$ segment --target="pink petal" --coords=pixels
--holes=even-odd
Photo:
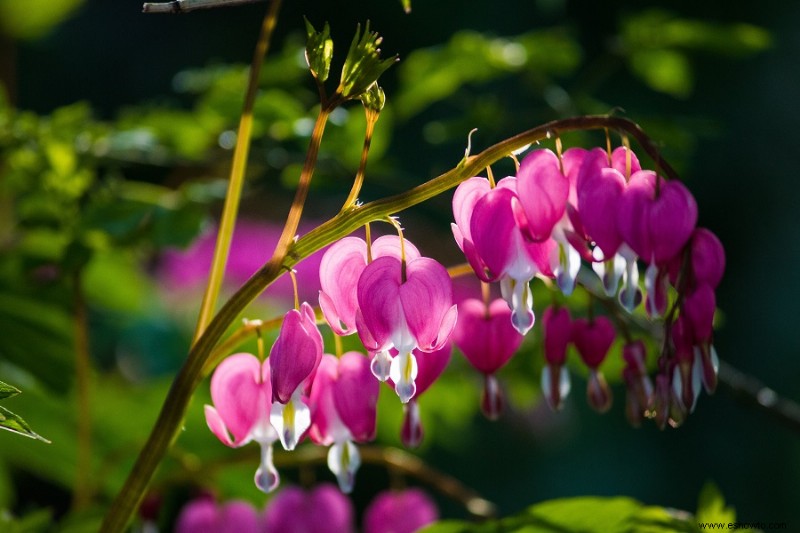
[[[309,436],[315,444],[327,446],[334,442],[336,430],[344,427],[333,401],[333,391],[336,383],[338,362],[335,356],[325,354],[322,358],[315,374],[308,405],[311,413],[311,426],[309,430]]]
[[[212,432],[224,443],[230,446],[239,446],[250,440],[250,433],[257,422],[266,418],[270,400],[270,383],[262,381],[262,364],[255,356],[245,353],[230,355],[219,365],[212,376],[210,389],[214,408],[207,407],[206,412],[207,421]],[[232,441],[228,436],[227,431],[233,436]]]
[[[361,316],[366,327],[375,343],[374,347],[367,347],[376,351],[381,350],[390,345],[393,333],[400,328],[406,327],[404,314],[400,299],[401,273],[401,261],[393,257],[384,256],[376,259],[366,267],[359,280],[357,292]]]
[[[614,256],[622,242],[622,237],[619,232],[616,217],[608,215],[617,211],[619,199],[625,190],[625,181],[622,175],[618,171],[608,168],[602,168],[599,173],[584,181],[582,189],[578,193],[578,208],[580,213],[581,221],[586,232],[597,244],[603,252],[603,257],[608,260]]]
[[[563,217],[570,190],[570,182],[562,173],[559,167],[558,157],[549,150],[534,150],[522,161],[518,174],[518,194],[527,217],[529,230],[534,239],[538,241],[549,238],[554,226]]]
[[[372,374],[369,359],[359,352],[347,352],[340,357],[338,368],[338,378],[333,393],[333,402],[341,420],[347,426],[355,441],[364,442],[373,440],[375,436],[376,413],[379,390],[379,383]]]
[[[610,320],[602,315],[594,318],[591,322],[587,319],[578,319],[573,322],[571,336],[572,341],[584,362],[591,369],[595,369],[602,363],[615,339],[616,332]]]
[[[345,237],[332,245],[325,253],[322,259],[319,270],[320,284],[322,288],[320,292],[320,306],[327,321],[333,330],[341,336],[355,332],[355,315],[358,304],[356,294],[356,288],[359,276],[367,264],[367,253],[366,242],[356,237]]]
[[[435,260],[423,257],[408,262],[406,269],[407,280],[399,288],[399,295],[406,323],[420,350],[429,351],[445,342],[455,324],[455,313],[452,309],[452,283],[446,269]]]
[[[254,507],[248,502],[237,500],[232,500],[223,505],[220,510],[219,517],[218,528],[214,530],[220,533],[243,533],[260,531],[262,527],[260,518]]]
[[[477,177],[473,177],[459,184],[454,193],[452,202],[455,224],[459,229],[463,240],[472,240],[470,229],[470,223],[475,205],[482,196],[489,192],[490,188],[489,181],[485,178]],[[459,247],[463,249],[462,244],[457,240]]]
[[[713,289],[708,284],[701,284],[691,294],[687,296],[683,304],[683,312],[690,322],[694,337],[697,342],[706,343],[711,340],[713,333],[713,320],[716,307],[716,301]]]
[[[545,358],[549,364],[559,366],[565,364],[567,347],[571,339],[572,323],[569,309],[565,307],[558,308],[548,307],[545,311],[542,317],[543,325],[543,334],[544,352]]]
[[[454,342],[469,361],[471,365],[484,374],[493,374],[508,362],[520,345],[524,337],[515,330],[511,322],[511,311],[505,301],[501,299],[494,300],[487,309],[482,301],[475,299],[469,299],[461,302],[458,307],[459,311],[459,318],[452,336]]]
[[[445,370],[451,358],[452,350],[450,343],[448,343],[440,349],[427,353],[423,353],[417,350],[414,351],[416,356],[419,369],[415,383],[417,387],[415,398],[419,398],[436,380]]]
[[[704,228],[697,228],[694,232],[692,239],[691,253],[692,253],[691,261],[694,279],[697,284],[707,284],[712,288],[716,288],[719,284],[725,271],[725,254],[723,246],[717,236],[710,231]]]
[[[633,151],[628,149],[623,146],[620,146],[613,150],[611,157],[611,167],[617,170],[626,180],[635,173],[641,170],[641,166],[637,157]],[[630,154],[630,167],[628,170],[627,154]]]
[[[396,235],[386,235],[378,238],[372,243],[371,248],[372,258],[374,259],[387,256],[401,259],[400,237]],[[415,245],[408,240],[404,238],[404,244],[406,261],[410,261],[421,256],[420,252]]]
[[[489,270],[488,278],[492,281],[496,280],[503,275],[512,260],[514,252],[514,235],[519,232],[511,205],[512,199],[516,195],[507,187],[497,187],[484,195],[475,205],[471,221],[470,231],[472,235],[472,242],[478,255]]]
[[[617,223],[619,231],[625,243],[640,257],[649,262],[653,256],[653,245],[649,229],[650,215],[650,209],[655,193],[656,174],[651,171],[641,171],[632,175],[627,187],[618,202]]]
[[[310,305],[304,302],[300,311],[293,309],[286,313],[277,339],[270,352],[269,361],[271,373],[273,400],[284,404],[288,402],[295,390],[314,372],[322,356],[322,337],[317,327],[313,310]]]
[[[364,519],[364,533],[412,533],[437,520],[438,516],[438,510],[434,502],[421,489],[409,489],[402,491],[386,491],[378,494],[365,510]]]
[[[698,215],[696,202],[693,196],[683,184],[675,180],[662,182],[659,196],[655,200],[650,212],[650,219],[649,223],[655,261],[660,264],[667,262],[679,253],[688,241],[695,228]]]

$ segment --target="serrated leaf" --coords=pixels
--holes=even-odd
[[[51,442],[33,431],[24,419],[0,405],[0,428],[10,431],[17,434],[44,442],[49,444]]]
[[[330,36],[330,31],[329,24],[326,22],[321,32],[317,32],[308,19],[304,17],[307,34],[307,43],[305,51],[305,56],[309,69],[314,77],[321,83],[325,82],[329,75],[331,62],[333,55],[333,41]]]
[[[20,390],[13,386],[0,381],[0,399],[5,399],[16,395],[21,393]]]

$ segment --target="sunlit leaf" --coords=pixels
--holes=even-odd
[[[0,381],[0,399],[3,399],[15,396],[21,392],[20,390],[13,386]]]
[[[0,23],[6,34],[19,38],[35,38],[42,35],[61,22],[83,4],[84,0],[0,0]]]
[[[4,407],[0,406],[0,428],[4,429],[23,436],[42,441],[46,443],[50,443],[50,441],[33,431],[26,421],[19,416]]]
[[[736,522],[736,511],[731,507],[726,506],[724,498],[717,485],[710,481],[703,486],[698,497],[697,520],[700,522],[721,522],[725,523]]]

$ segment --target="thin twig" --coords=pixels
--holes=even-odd
[[[226,7],[253,3],[264,0],[174,0],[169,2],[155,3],[148,2],[143,4],[143,13],[184,13],[196,10],[220,7]]]
[[[719,373],[718,377],[719,381],[734,397],[742,400],[752,405],[761,411],[768,414],[784,425],[795,431],[800,432],[800,404],[781,396],[756,378],[733,367],[728,363],[720,361]]]

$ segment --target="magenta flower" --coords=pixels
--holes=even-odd
[[[518,173],[518,186],[519,200],[524,210],[527,221],[527,232],[533,240],[540,242],[549,239],[554,227],[564,215],[570,192],[570,181],[564,173],[558,157],[551,151],[547,149],[532,150],[522,161]]]
[[[322,258],[319,269],[319,277],[321,288],[319,292],[319,303],[326,320],[335,333],[339,335],[349,335],[356,331],[355,317],[358,309],[357,290],[358,279],[367,265],[367,245],[364,240],[356,237],[345,237],[332,245]],[[395,235],[381,236],[371,245],[372,258],[387,256],[401,258],[399,237]],[[407,261],[420,257],[419,250],[406,239],[404,244]]]
[[[587,385],[587,399],[591,407],[601,413],[609,411],[612,401],[612,393],[602,373],[598,368],[605,358],[615,338],[616,333],[612,324],[608,318],[601,316],[592,320],[584,319],[577,319],[572,323],[571,339],[583,361],[589,369],[589,377]]]
[[[671,381],[676,402],[684,413],[689,413],[694,411],[702,383],[702,364],[699,357],[695,357],[692,327],[691,321],[685,315],[681,315],[673,322],[671,330],[671,338],[674,349],[673,372]]]
[[[434,502],[426,493],[419,489],[413,488],[400,491],[385,491],[380,493],[374,498],[365,511],[363,527],[365,533],[412,533],[437,520],[438,516],[438,510]]]
[[[723,246],[715,234],[704,228],[696,228],[692,235],[690,242],[690,264],[691,272],[687,273],[693,285],[707,284],[714,290],[719,284],[725,271],[725,255]],[[669,275],[673,285],[677,285],[679,273],[683,267],[683,260],[682,255],[678,255],[671,262],[669,266]]]
[[[394,257],[385,256],[376,259],[365,268],[359,279],[357,291],[359,307],[357,316],[358,330],[362,341],[370,352],[377,352],[375,357],[388,354],[388,350],[394,348],[400,353],[391,360],[389,375],[395,384],[395,390],[404,404],[416,393],[415,379],[419,370],[413,349],[428,353],[440,349],[447,341],[456,321],[457,307],[452,304],[452,285],[446,269],[433,259],[423,257],[404,262]]]
[[[713,393],[716,388],[719,363],[718,357],[713,344],[713,320],[716,308],[716,299],[713,289],[706,283],[700,285],[690,294],[686,297],[681,311],[690,325],[692,336],[692,342],[695,347],[694,352],[697,363],[702,370],[701,374],[704,387],[708,393]]]
[[[182,509],[176,521],[175,528],[175,533],[260,533],[263,529],[261,518],[254,507],[248,502],[235,500],[229,501],[220,507],[211,497],[205,496],[187,503]]]
[[[309,304],[304,302],[299,310],[293,309],[286,313],[277,339],[272,347],[268,361],[271,369],[272,397],[273,402],[270,418],[273,427],[277,430],[283,447],[292,451],[310,425],[310,412],[302,397],[304,393],[304,386],[310,386],[314,373],[322,357],[323,345],[322,337],[317,327],[314,311]]]
[[[500,299],[495,300],[488,307],[483,301],[476,299],[466,299],[458,305],[459,318],[451,338],[473,367],[485,375],[485,385],[481,404],[484,414],[491,419],[497,419],[502,408],[502,398],[494,374],[505,365],[518,349],[524,337],[514,328],[510,320],[511,312],[506,303]]]
[[[516,220],[513,205],[518,199],[516,192],[517,178],[507,177],[500,181],[495,189],[490,189],[488,181],[481,178],[472,178],[461,184],[454,195],[453,206],[456,223],[452,227],[455,238],[479,278],[484,282],[500,281],[502,294],[512,311],[511,320],[517,330],[523,335],[533,326],[535,319],[532,309],[533,303],[529,285],[530,280],[538,273],[553,277],[552,267],[558,264],[557,245],[552,239],[541,243],[530,243],[525,241]]]
[[[567,347],[571,339],[572,323],[568,308],[564,307],[558,308],[550,307],[545,310],[542,318],[543,326],[543,336],[544,354],[546,362],[541,378],[541,386],[543,394],[551,410],[557,411],[561,409],[563,400],[569,395],[571,384],[569,373],[565,367]]]
[[[266,532],[292,533],[355,533],[353,506],[348,497],[344,495],[332,484],[326,483],[318,485],[312,491],[305,491],[297,487],[286,487],[268,502],[265,512]]]
[[[575,224],[580,225],[577,210],[577,191],[576,187],[578,176],[588,152],[581,148],[570,148],[559,158],[549,150],[534,150],[522,162],[519,169],[517,191],[519,195],[519,203],[515,203],[515,216],[521,231],[526,238],[535,242],[541,242],[550,237],[557,243],[556,263],[553,268],[557,283],[564,294],[568,296],[573,292],[582,254],[572,243],[576,231],[582,233],[582,227],[576,230]]]
[[[681,251],[691,236],[697,222],[697,205],[691,193],[679,182],[674,180],[666,181],[656,177],[653,171],[641,171],[632,175],[627,187],[618,204],[617,221],[620,232],[628,246],[649,265],[645,278],[645,287],[651,301],[648,309],[652,314],[661,307],[656,300],[659,269],[667,266]]]
[[[341,490],[346,494],[352,491],[355,474],[360,465],[360,456],[357,448],[353,442],[366,442],[374,439],[379,385],[371,373],[369,361],[364,355],[358,352],[347,352],[338,359],[331,355],[324,355],[314,377],[310,398],[311,419],[310,438],[317,444],[331,446],[328,456],[328,466],[337,478]]]
[[[261,463],[255,475],[255,484],[261,491],[268,492],[278,486],[279,478],[272,461],[272,443],[278,439],[278,435],[270,423],[270,406],[272,402],[272,392],[270,380],[270,368],[267,362],[262,363],[254,356],[245,352],[228,356],[216,369],[211,379],[211,395],[214,406],[205,405],[205,416],[209,429],[227,446],[236,448],[244,445],[254,439],[261,447]]]

